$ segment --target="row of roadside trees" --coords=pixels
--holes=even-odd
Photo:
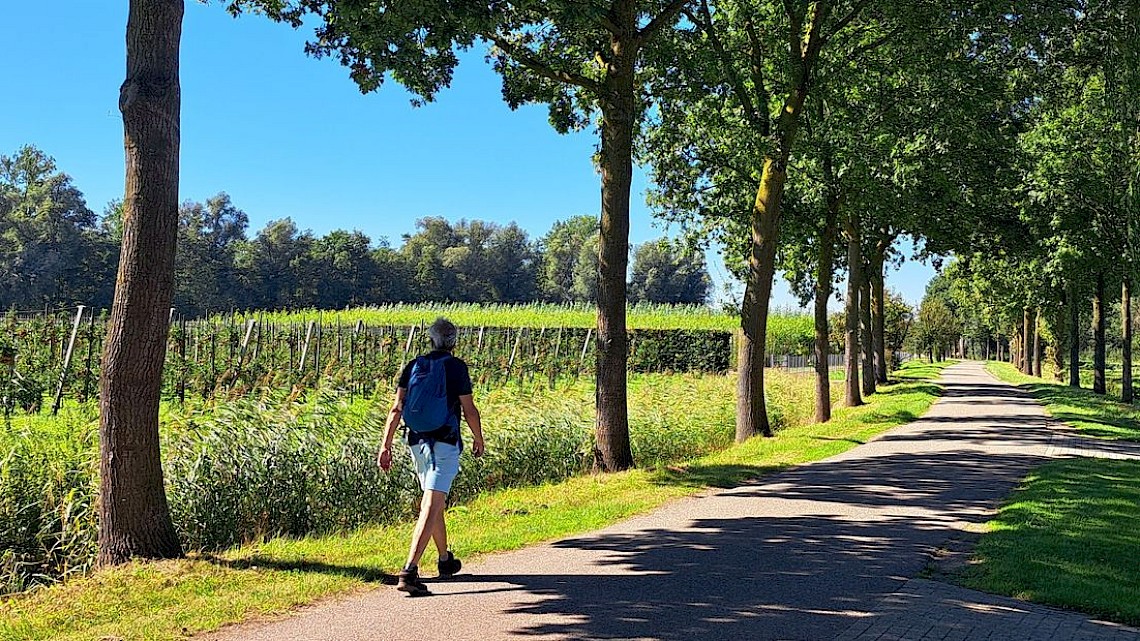
[[[772,434],[764,399],[765,336],[773,277],[780,268],[790,275],[796,289],[816,306],[817,418],[829,419],[827,304],[841,270],[847,273],[845,330],[847,405],[857,405],[886,378],[883,270],[899,258],[892,248],[900,235],[917,238],[925,253],[994,251],[1018,238],[1018,185],[1028,152],[1021,135],[1052,88],[1036,82],[1036,71],[1056,65],[1065,52],[1055,34],[1080,29],[1103,10],[1118,11],[1127,0],[1004,0],[1000,2],[825,0],[613,0],[458,3],[445,1],[348,3],[319,0],[231,0],[230,11],[259,13],[296,27],[316,27],[306,52],[340,60],[363,91],[371,91],[394,79],[426,102],[448,86],[460,49],[481,48],[503,80],[503,96],[511,106],[546,103],[556,130],[594,129],[599,137],[598,161],[602,186],[596,297],[598,305],[596,461],[601,470],[631,467],[626,396],[626,309],[630,187],[635,160],[651,168],[654,205],[695,235],[724,243],[727,261],[744,282],[736,438]],[[159,198],[137,199],[131,186],[177,183],[176,142],[177,103],[150,104],[147,112],[130,110],[133,99],[157,98],[149,89],[178,74],[176,60],[152,68],[179,34],[182,0],[133,0],[128,32],[156,41],[128,41],[128,81],[123,90],[129,152],[135,123],[157,136],[144,145],[166,161],[148,165],[129,161],[119,291],[131,290],[134,243],[156,242],[156,265],[172,252],[177,203]],[[104,560],[120,559],[125,548],[150,557],[176,553],[173,548],[147,544],[153,536],[104,526]],[[165,336],[161,322],[130,324],[131,294],[117,294],[110,335]],[[162,487],[150,485],[149,502],[115,502],[114,480],[104,476],[103,509],[151,517]],[[116,421],[115,367],[109,368],[104,385],[104,443],[115,443]],[[157,419],[140,416],[121,427],[157,443]],[[144,281],[151,295],[139,306],[158,308],[169,302],[161,280]],[[131,382],[157,387],[157,378],[148,370]],[[157,405],[157,394],[135,397],[135,407]],[[168,529],[169,519],[152,518],[151,530]],[[115,342],[108,340],[107,365],[116,363]],[[163,74],[140,86],[147,70]],[[141,483],[148,477],[117,470]],[[139,355],[160,364],[160,353]]]
[[[1009,189],[1009,217],[987,245],[962,252],[947,272],[949,299],[962,320],[965,339],[980,346],[983,354],[1011,359],[1022,371],[1040,376],[1044,369],[1053,369],[1058,379],[1079,387],[1081,362],[1091,351],[1093,391],[1106,393],[1106,351],[1110,342],[1120,346],[1122,399],[1132,402],[1132,300],[1140,247],[1140,21],[1140,5],[1122,0],[1080,3],[1072,16],[1044,14],[1034,20],[1051,34],[1048,55],[1022,61],[1020,72],[1011,76],[1011,84],[1027,87],[1022,93],[1033,98],[1022,103],[1015,140],[1016,158],[1009,171],[1017,178]],[[1109,313],[1119,314],[1119,336],[1113,341],[1106,334]]]

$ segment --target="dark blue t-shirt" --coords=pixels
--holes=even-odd
[[[433,360],[446,357],[451,357],[444,363],[448,406],[451,412],[458,420],[463,418],[459,397],[472,394],[473,388],[467,363],[445,351],[437,350],[423,356]],[[399,379],[398,387],[407,389],[409,383],[411,370],[415,360],[406,364]]]

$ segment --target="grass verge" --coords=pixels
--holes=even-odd
[[[129,564],[9,599],[0,605],[0,639],[176,639],[238,621],[282,613],[301,604],[387,582],[403,560],[412,524],[365,528],[347,534],[296,539],[281,538],[215,555],[166,562]],[[939,386],[929,382],[946,364],[910,363],[898,375],[898,381],[870,398],[865,407],[837,409],[830,423],[790,427],[769,439],[754,439],[681,465],[606,475],[579,476],[556,484],[496,491],[449,511],[449,530],[459,556],[478,556],[593,530],[710,487],[728,487],[783,467],[820,459],[845,451],[887,430],[921,416],[940,393]]]
[[[1093,393],[1089,390],[1071,387],[1023,374],[1009,363],[990,361],[986,366],[988,371],[1000,380],[1017,385],[1042,403],[1051,416],[1072,426],[1085,435],[1092,437],[1119,440],[1140,441],[1140,409],[1119,402],[1109,397]]]
[[[1140,543],[1140,462],[1099,459],[1070,459],[1050,463],[1032,472],[989,524],[987,532],[977,546],[973,562],[958,579],[962,586],[1076,610],[1123,623],[1140,626]]]

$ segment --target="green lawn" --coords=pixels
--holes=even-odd
[[[1034,471],[1001,509],[976,548],[973,562],[959,579],[963,586],[1082,611],[1096,616],[1132,625],[1140,625],[1140,516],[1140,462],[1097,459],[1076,459],[1053,462]]]
[[[135,563],[48,587],[0,603],[0,639],[175,639],[253,617],[278,614],[305,603],[391,581],[404,556],[411,523],[389,527],[368,527],[347,534],[299,539],[281,538],[215,555],[161,563]],[[863,407],[837,410],[831,423],[788,427],[771,439],[757,438],[685,464],[616,474],[578,476],[562,483],[492,492],[449,512],[449,528],[458,555],[469,558],[593,530],[710,487],[727,487],[784,467],[832,456],[923,414],[941,390],[927,379],[937,376],[946,364],[907,363],[895,384],[885,387]],[[799,402],[812,404],[811,395],[802,395]]]
[[[1103,618],[1133,625],[1140,624],[1140,494],[1140,462],[1089,458],[1060,460],[1035,469],[1000,509],[976,548],[971,564],[956,578],[963,586],[1081,611]],[[1042,403],[1051,415],[1089,436],[1117,440],[1140,440],[1140,412],[1105,396],[1025,375],[1008,363],[989,362],[986,369],[1002,380],[1019,385]]]
[[[987,365],[987,370],[1001,380],[1017,385],[1031,394],[1045,406],[1050,415],[1073,426],[1086,436],[1119,440],[1140,441],[1140,408],[1120,403],[1109,396],[1098,395],[1087,389],[1078,389],[1024,374],[1008,363],[990,361]]]

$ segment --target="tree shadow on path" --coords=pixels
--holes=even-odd
[[[964,449],[932,455],[907,454],[823,463],[782,471],[762,485],[744,486],[697,502],[720,502],[711,511],[724,516],[694,519],[684,530],[649,529],[629,534],[603,534],[560,541],[553,546],[601,552],[594,567],[579,575],[474,576],[474,580],[505,582],[546,598],[517,606],[512,612],[535,616],[535,622],[518,633],[599,639],[638,638],[674,640],[711,639],[825,639],[835,637],[910,578],[919,574],[936,548],[960,532],[963,523],[979,524],[988,518],[985,508],[995,506],[1027,471],[1043,459],[1024,455],[995,456]],[[618,567],[627,574],[611,574]]]
[[[929,429],[902,430],[880,437],[888,449],[883,454],[841,458],[788,469],[692,503],[698,515],[683,529],[650,529],[627,533],[606,533],[560,541],[553,546],[594,552],[594,566],[577,575],[534,575],[478,577],[479,581],[502,581],[544,598],[518,604],[511,612],[533,616],[517,634],[601,639],[636,638],[688,641],[695,639],[829,639],[863,618],[908,579],[919,575],[937,548],[989,519],[990,513],[1028,471],[1046,460],[1042,454],[1052,435],[1033,400],[1003,385],[947,384],[944,395],[977,406],[1013,407],[1013,413],[927,417]],[[963,610],[986,626],[1016,626],[1021,614],[996,607]],[[1020,447],[998,451],[985,446],[1007,440]],[[708,477],[723,478],[719,470],[705,470]],[[765,470],[727,470],[739,474]]]

